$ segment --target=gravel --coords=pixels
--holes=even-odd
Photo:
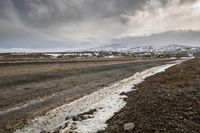
[[[183,132],[200,133],[200,59],[196,58],[188,61],[176,66],[170,68],[165,72],[154,75],[148,78],[142,83],[134,88],[138,89],[127,94],[128,98],[126,99],[127,105],[119,112],[113,117],[107,121],[108,125],[107,129],[102,132],[109,133],[121,133],[125,132],[124,124],[131,122],[134,122],[135,126],[132,132],[136,133],[157,132],[168,132],[179,133]]]

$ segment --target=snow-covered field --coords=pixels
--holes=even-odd
[[[102,130],[106,128],[107,124],[106,123],[107,120],[112,117],[112,116],[126,105],[126,103],[123,99],[127,96],[123,95],[119,95],[125,92],[129,92],[134,90],[133,87],[138,84],[145,80],[145,78],[160,72],[162,72],[166,69],[175,65],[183,61],[172,62],[174,63],[148,69],[142,72],[134,74],[133,76],[120,81],[108,87],[103,88],[100,90],[89,95],[85,96],[80,99],[65,105],[59,107],[52,110],[48,112],[44,115],[35,119],[30,121],[25,127],[15,132],[20,133],[37,133],[43,131],[59,131],[63,133],[70,131],[74,131],[82,133],[91,133],[99,131],[97,130]],[[90,114],[86,113],[91,110],[96,110]],[[83,117],[78,117],[81,113]]]

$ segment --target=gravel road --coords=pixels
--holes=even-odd
[[[155,60],[121,60],[117,60],[91,61],[62,62],[50,63],[44,64],[46,63],[33,63],[1,64],[0,69],[1,69],[0,76],[0,132],[4,132],[13,131],[13,129],[18,128],[24,125],[27,120],[43,114],[49,110],[64,104],[71,102],[84,96],[92,93],[104,87],[112,84],[125,78],[132,76],[133,74],[155,66],[166,64],[171,61],[171,59]]]

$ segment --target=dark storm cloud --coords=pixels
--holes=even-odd
[[[130,13],[132,14],[136,11],[141,9],[144,5],[147,2],[151,0],[0,0],[0,17],[4,17],[5,18],[11,15],[10,14],[9,8],[10,9],[15,12],[17,16],[21,21],[27,25],[32,26],[36,28],[41,27],[39,28],[44,28],[54,25],[64,25],[67,23],[74,23],[79,21],[95,19],[114,18],[120,22],[124,23],[126,20],[120,16],[122,15]],[[162,5],[164,6],[166,5],[168,0],[161,0]],[[181,3],[188,2],[188,0],[181,0]],[[196,1],[194,0],[190,0],[189,2]],[[10,16],[13,17],[15,16]]]
[[[84,20],[93,19],[98,19],[114,17],[118,17],[122,14],[125,14],[130,11],[132,12],[141,8],[142,6],[147,0],[75,0],[22,0],[10,0],[10,3],[12,3],[18,15],[26,24],[34,26],[47,27],[45,26],[57,25],[75,22]],[[1,0],[1,8],[7,6],[9,5],[7,4],[9,0]]]
[[[111,26],[114,20],[114,23],[118,23],[124,25],[129,21],[125,18],[121,17],[121,15],[126,13],[133,12],[141,8],[146,1],[147,0],[0,0],[0,39],[6,40],[7,38],[14,39],[20,38],[18,39],[26,38],[24,39],[37,38],[43,38],[44,34],[48,34],[48,36],[53,36],[54,32],[57,35],[62,34],[67,36],[71,36],[72,32],[78,30],[78,29],[74,28],[73,30],[73,26],[69,26],[70,31],[67,30],[60,32],[56,30],[63,29],[63,25],[67,29],[69,29],[67,25],[76,24],[76,27],[80,29],[80,32],[82,32],[88,37],[85,32],[88,32],[83,28],[87,25],[92,25],[88,29],[88,31],[95,29],[96,26],[101,25],[99,30],[97,32],[100,34],[104,34],[102,30],[103,28],[107,29],[107,25],[103,26],[103,23],[110,23]],[[114,28],[113,34],[121,29],[116,28],[116,32]],[[36,34],[31,30],[41,32]],[[102,24],[99,23],[103,20]],[[85,31],[81,31],[82,28]]]
[[[125,14],[130,12],[133,13],[138,10],[142,8],[143,6],[148,0],[10,0],[10,2],[13,3],[20,18],[29,25],[45,27],[47,26],[64,24],[83,20],[92,19],[111,18],[113,17],[121,19],[120,16],[121,14]],[[163,7],[167,2],[167,0],[161,0]],[[182,4],[184,2],[188,2],[188,0],[181,0]],[[1,1],[5,1],[6,0],[1,0]],[[5,4],[0,4],[3,5]]]

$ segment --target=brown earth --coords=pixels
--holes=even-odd
[[[91,60],[71,61],[29,62],[18,62],[0,63],[0,129],[0,133],[11,132],[16,128],[23,126],[27,120],[43,114],[49,110],[82,97],[98,90],[104,87],[114,83],[125,78],[132,76],[136,72],[142,71],[151,67],[165,64],[172,60],[171,59],[153,60],[144,60],[122,59],[110,59],[108,60]]]
[[[200,58],[195,59],[191,60],[170,68],[165,72],[157,74],[148,78],[142,83],[134,88],[138,89],[127,94],[128,98],[126,99],[127,105],[119,112],[114,115],[114,117],[107,121],[108,125],[109,125],[106,130],[101,132],[110,133],[123,133],[128,131],[124,131],[124,124],[132,122],[136,125],[133,130],[129,132],[138,133],[152,133],[157,132],[184,133],[200,133]]]

